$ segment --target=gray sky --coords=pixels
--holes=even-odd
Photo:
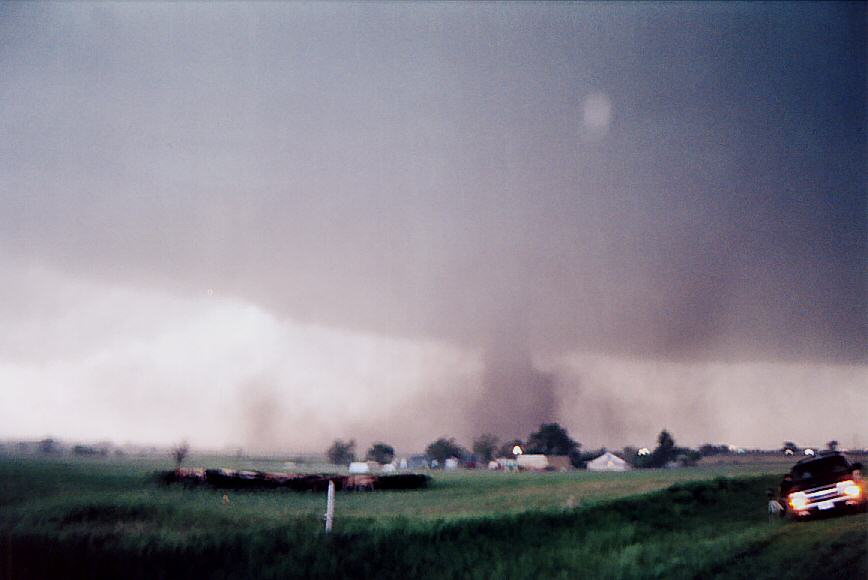
[[[382,438],[412,450],[445,433],[468,439],[486,429],[522,437],[542,420],[560,420],[585,445],[649,444],[664,425],[686,444],[713,440],[768,447],[787,439],[868,444],[868,331],[866,293],[866,12],[864,4],[359,4],[5,3],[0,10],[0,295],[0,436],[57,436],[167,442],[186,436],[195,445],[320,450],[334,437]]]

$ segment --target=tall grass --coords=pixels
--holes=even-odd
[[[122,470],[102,478],[76,477],[64,467],[33,464],[18,469],[48,479],[69,476],[65,484],[42,482],[29,497],[14,484],[1,487],[15,492],[0,503],[0,576],[11,578],[62,577],[369,578],[687,578],[717,576],[748,577],[822,577],[831,574],[866,574],[866,516],[800,524],[766,521],[764,490],[777,480],[770,476],[679,483],[645,495],[610,499],[605,490],[587,494],[585,504],[573,509],[562,508],[560,501],[529,510],[495,510],[459,518],[453,510],[438,518],[398,510],[385,518],[378,510],[382,502],[393,501],[424,510],[451,497],[460,506],[474,498],[485,503],[485,494],[508,494],[511,485],[524,498],[519,505],[532,504],[537,496],[560,492],[569,478],[556,473],[524,478],[464,477],[440,478],[432,491],[341,495],[338,501],[372,501],[377,507],[348,516],[330,537],[321,532],[321,498],[312,494],[238,493],[230,506],[223,506],[212,491],[161,488],[145,482],[142,472],[131,470],[126,485]],[[280,502],[300,499],[317,501],[307,510],[278,513]],[[602,482],[615,487],[626,480],[572,477],[594,490]],[[667,471],[635,476],[637,482],[667,476]],[[826,554],[822,567],[807,562],[813,554]],[[77,481],[82,493],[69,495],[70,481]]]

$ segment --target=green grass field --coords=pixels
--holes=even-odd
[[[152,482],[151,473],[166,464],[125,461],[56,461],[0,458],[0,578],[80,577],[131,577],[466,578],[694,578],[714,576],[740,578],[865,578],[868,573],[868,518],[863,514],[809,522],[767,521],[765,489],[774,485],[785,468],[779,464],[721,465],[679,470],[645,470],[619,474],[462,472],[436,474],[429,491],[338,493],[334,533],[327,537],[321,531],[325,494],[272,491],[230,493],[227,506],[220,491],[161,486]],[[215,457],[195,464],[228,463]]]

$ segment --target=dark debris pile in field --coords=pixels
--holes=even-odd
[[[431,478],[427,475],[417,474],[371,475],[304,474],[254,471],[240,471],[225,469],[182,468],[182,469],[157,472],[157,480],[164,484],[205,485],[220,489],[285,489],[293,491],[326,491],[330,481],[334,483],[337,491],[363,491],[423,489],[428,487]]]

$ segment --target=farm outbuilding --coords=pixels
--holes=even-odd
[[[370,466],[367,462],[351,462],[348,470],[350,474],[366,474],[371,471]]]
[[[592,460],[587,463],[587,469],[591,471],[627,471],[631,469],[631,465],[623,459],[609,452],[605,452],[600,456]]]
[[[569,456],[565,455],[546,455],[548,468],[559,471],[567,471],[572,469],[572,464]]]
[[[546,455],[540,454],[525,454],[517,456],[517,464],[520,469],[535,470],[545,470],[549,465]]]
[[[517,461],[515,459],[500,457],[495,460],[498,465],[498,468],[503,470],[510,471],[517,469],[518,467]]]

